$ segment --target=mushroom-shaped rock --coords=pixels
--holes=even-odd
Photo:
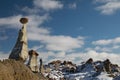
[[[20,21],[22,24],[26,24],[28,22],[28,18],[21,18]]]

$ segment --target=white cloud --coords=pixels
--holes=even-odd
[[[39,58],[42,58],[45,63],[52,62],[50,61],[57,60],[63,60],[63,59],[66,55],[66,53],[62,51],[63,52],[57,52],[57,53],[49,51],[47,52],[40,52],[39,54]],[[50,58],[51,57],[53,58]]]
[[[67,51],[72,50],[76,48],[81,48],[83,46],[84,42],[84,40],[83,39],[78,37],[76,38],[75,38],[68,36],[60,35],[56,36],[47,34],[48,35],[37,33],[33,32],[35,33],[27,33],[29,34],[28,38],[30,39],[28,40],[41,41],[41,43],[45,44],[45,46],[47,50],[58,51]]]
[[[120,2],[110,2],[105,5],[98,7],[97,6],[97,10],[101,10],[101,13],[104,14],[112,14],[118,10],[120,9]]]
[[[93,58],[95,60],[101,60],[110,59],[112,63],[113,62],[115,64],[119,64],[120,65],[119,61],[120,62],[120,60],[118,60],[118,59],[120,55],[118,54],[113,53],[101,52],[97,52],[93,50],[91,50],[89,51],[88,52],[84,54],[80,54],[82,59],[84,60],[89,58]]]
[[[94,0],[94,2],[104,3],[109,2],[119,1],[117,0]]]
[[[36,14],[43,13],[45,10],[48,14],[49,12],[50,11],[54,11],[55,10],[62,9],[64,5],[60,2],[62,1],[52,0],[33,0],[33,7],[31,8],[27,6],[23,7],[22,10],[22,11],[27,13],[30,14]]]
[[[92,49],[94,50],[104,52],[115,52],[113,51],[119,50],[120,46],[120,45],[113,45],[111,46],[97,46],[94,48]]]
[[[103,40],[93,41],[92,44],[97,45],[108,45],[112,43],[112,40],[110,39],[108,40]]]
[[[113,39],[113,43],[117,44],[120,43],[120,37],[116,37],[118,38]]]
[[[120,47],[120,45],[115,45],[114,44],[113,49],[119,49]]]
[[[46,47],[48,50],[61,51],[67,51],[72,50],[76,48],[81,48],[84,43],[84,41],[78,37],[79,38],[73,38],[69,36],[46,36],[48,37],[44,38],[43,43],[47,43]]]
[[[97,3],[101,3],[101,5],[96,8],[97,10],[101,11],[102,15],[103,14],[109,15],[114,13],[119,10],[120,10],[120,1],[118,0],[93,0]]]
[[[113,39],[106,39],[94,41],[91,43],[94,45],[106,45],[115,44],[113,45],[118,44],[120,43],[120,37],[117,37]]]
[[[34,25],[36,26],[40,26],[44,21],[48,20],[48,15],[46,15],[41,17],[39,16],[34,16],[36,17],[32,16],[32,18],[30,15],[30,20],[31,20],[28,25],[28,39],[34,41],[41,41],[39,42],[44,43],[47,50],[62,51],[72,50],[73,49],[82,47],[83,43],[84,45],[84,41],[83,37],[80,37],[74,38],[70,36],[58,35],[50,35],[50,33],[51,33],[49,29],[41,27],[34,27]]]
[[[19,20],[22,16],[23,15],[17,15],[8,17],[0,18],[0,27],[6,26],[10,28],[16,28],[20,25]]]
[[[30,9],[27,5],[25,8],[24,6],[21,10],[26,13],[31,14],[36,14],[40,12],[41,12],[41,10],[35,7],[31,8]]]
[[[27,17],[29,20],[27,26],[28,36],[32,37],[29,40],[31,40],[31,39],[32,38],[32,41],[33,40],[37,40],[39,38],[37,37],[41,34],[45,34],[43,35],[48,34],[51,32],[46,28],[42,28],[41,25],[46,21],[49,19],[49,15],[46,14],[42,16],[36,15],[29,15],[24,17]],[[20,29],[22,25],[19,21],[20,18],[24,16],[21,15],[15,15],[17,16],[13,16],[2,18],[0,18],[0,27],[3,27],[4,29],[4,27],[16,29],[19,28]],[[7,38],[10,36],[5,35],[5,37],[1,37],[0,39]],[[35,38],[36,36],[37,38]]]
[[[60,1],[54,0],[34,0],[34,6],[38,7],[36,8],[41,8],[47,11],[58,9],[60,9],[64,6],[63,5]]]
[[[63,61],[66,60],[71,61],[77,64],[78,64],[89,59],[89,58],[93,58],[94,61],[100,60],[103,61],[107,59],[111,59],[110,60],[113,64],[117,64],[120,65],[120,63],[118,62],[120,62],[119,58],[120,54],[111,53],[103,52],[97,52],[94,50],[89,50],[89,51],[82,53],[84,52],[75,53],[71,53],[67,54],[64,52],[55,53],[53,52],[40,52],[40,56],[46,64],[47,63],[48,63],[55,60],[59,60]],[[48,58],[51,56],[53,58]]]
[[[108,52],[106,53],[116,52],[117,51],[118,53],[120,46],[120,45],[116,45],[106,46],[98,46],[100,45],[94,47],[88,48],[86,48],[85,51],[96,50],[94,51],[103,52]]]
[[[22,17],[26,17],[30,20],[28,20],[28,26],[27,24],[28,29],[28,33],[36,32],[40,33],[47,34],[49,33],[48,29],[42,28],[38,26],[41,26],[45,21],[49,20],[49,15],[46,14],[42,16],[36,15],[30,15],[26,16],[20,15],[13,16],[2,18],[0,18],[0,27],[5,26],[7,26],[9,28],[19,28],[17,27],[22,25],[21,24],[19,21],[20,18]]]
[[[116,48],[110,47],[105,47],[101,46],[103,47],[97,46],[95,48],[96,51],[108,52],[112,52],[113,48],[114,49]]]
[[[50,17],[47,13],[45,14],[40,16],[40,15],[35,14],[33,15],[29,15],[27,16],[29,20],[28,26],[33,27],[39,27],[46,21],[50,19]]]
[[[120,47],[120,37],[115,37],[117,38],[109,39],[105,39],[94,41],[91,43],[95,46],[94,47],[90,48],[97,51],[108,52],[118,52]]]

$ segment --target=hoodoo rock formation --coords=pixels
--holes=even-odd
[[[29,60],[28,65],[30,69],[34,72],[39,72],[39,66],[38,68],[37,58],[39,54],[33,50],[30,50],[29,53]]]
[[[25,62],[28,57],[28,51],[27,38],[26,27],[26,23],[27,25],[28,19],[26,18],[22,18],[21,17],[20,22],[23,24],[22,29],[19,30],[19,34],[15,45],[12,51],[11,52],[10,56],[9,54],[9,59],[11,59],[20,60]]]
[[[33,50],[29,51],[29,54],[28,51],[27,34],[26,29],[26,25],[28,21],[28,19],[26,18],[21,18],[20,21],[21,22],[23,26],[22,27],[19,31],[18,37],[16,43],[9,56],[9,59],[8,59],[1,61],[0,62],[0,80],[48,80],[48,79],[44,77],[40,72],[39,74],[39,69],[38,65],[37,60],[38,53]],[[29,57],[28,65],[27,66],[23,63],[28,59],[28,55]]]

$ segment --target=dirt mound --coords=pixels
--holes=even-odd
[[[46,79],[45,79],[40,73],[38,77],[38,74],[33,73],[27,66],[22,63],[23,62],[8,59],[1,61],[0,62],[0,80],[48,80]]]

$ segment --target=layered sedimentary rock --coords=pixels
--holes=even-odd
[[[27,25],[28,19],[26,18],[22,18],[21,17],[20,22],[23,24],[22,29],[19,30],[19,32],[17,40],[15,45],[11,52],[10,57],[9,55],[9,59],[13,59],[18,60],[26,61],[26,60],[28,57],[28,51],[27,38],[26,27],[26,23]]]
[[[28,65],[30,69],[34,72],[39,72],[39,66],[38,68],[37,58],[39,54],[35,51],[34,50],[30,50],[29,53],[29,58]]]

